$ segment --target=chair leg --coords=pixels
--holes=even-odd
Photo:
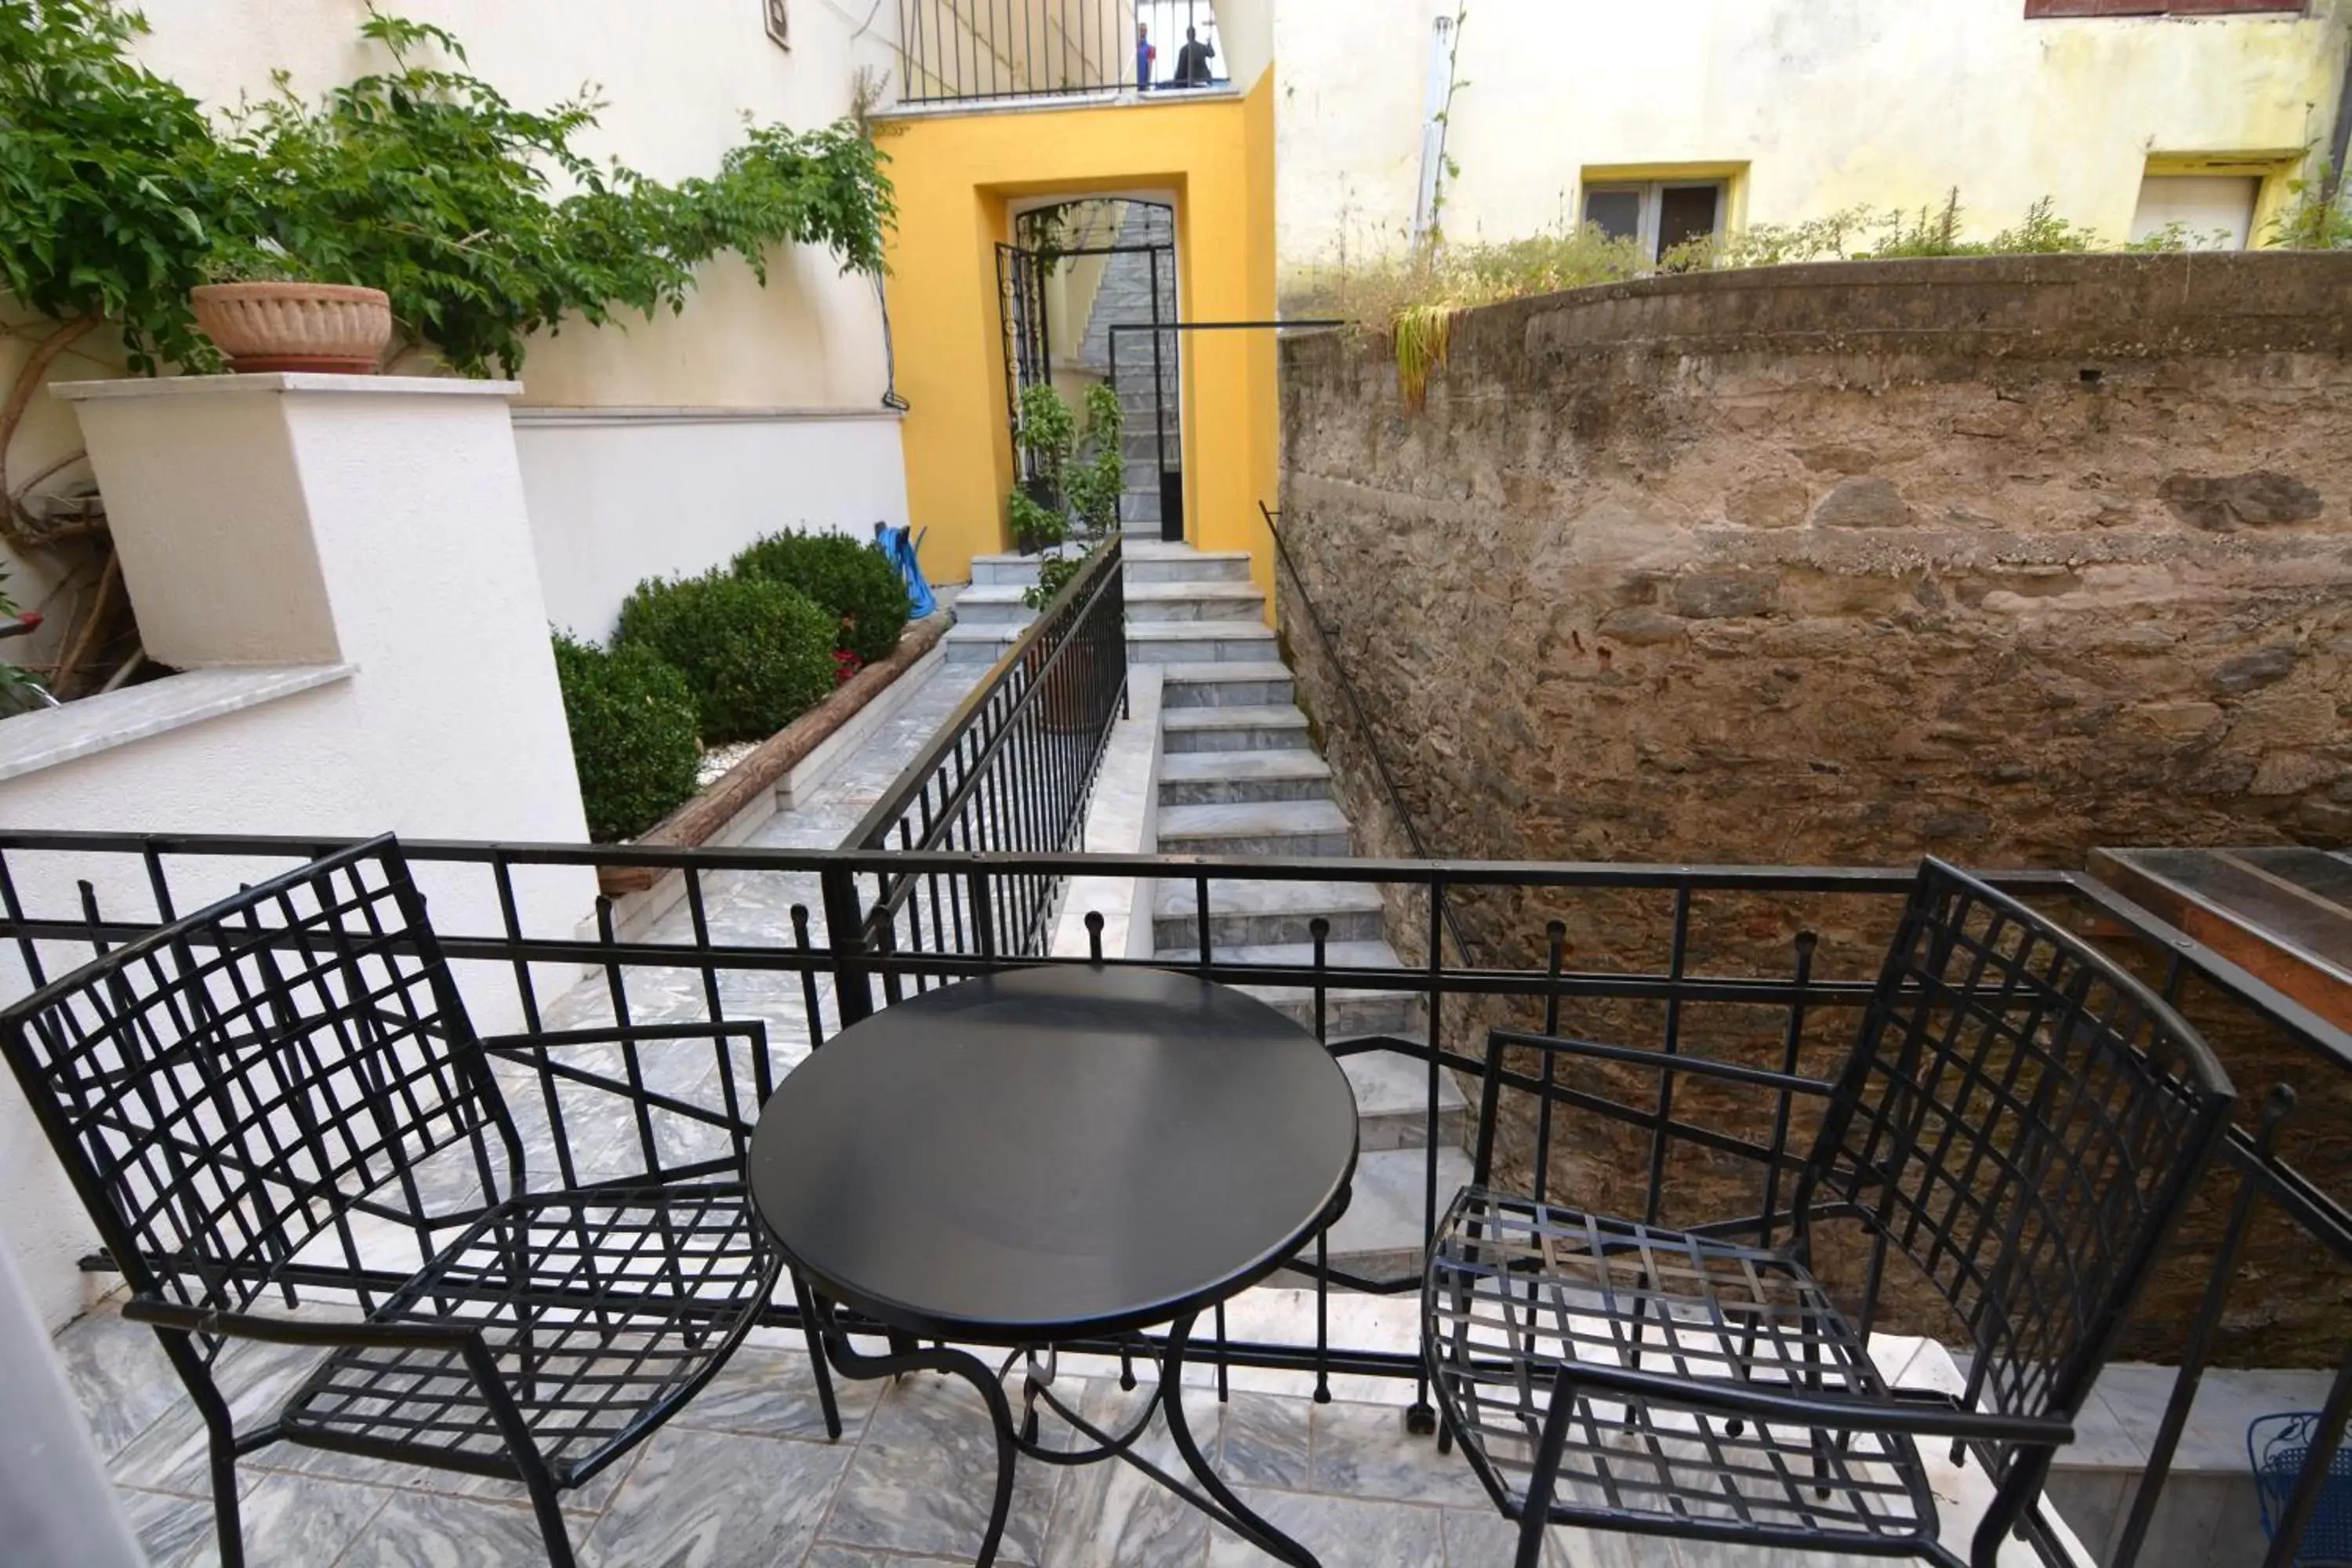
[[[1563,1377],[1555,1376],[1550,1403],[1538,1441],[1523,1504],[1515,1568],[1540,1568],[1550,1506],[1570,1425],[1574,1417],[1576,1400],[1572,1385]]]
[[[526,1483],[545,1544],[550,1568],[576,1568],[576,1562],[569,1538],[568,1526],[562,1514],[556,1489],[541,1464],[526,1465]]]
[[[244,1568],[245,1559],[242,1548],[240,1510],[235,1468],[236,1458],[233,1438],[226,1427],[215,1427],[210,1434],[210,1470],[219,1547],[220,1568]]]

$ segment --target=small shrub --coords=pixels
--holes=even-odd
[[[887,658],[896,647],[909,616],[906,585],[898,570],[877,548],[842,534],[795,532],[775,533],[756,542],[734,559],[733,571],[739,576],[762,578],[793,585],[840,619],[835,645],[866,663]]]
[[[1047,557],[1040,563],[1040,583],[1024,588],[1021,598],[1027,607],[1041,611],[1050,605],[1077,574],[1092,553],[1090,549],[1084,554]]]
[[[553,649],[582,795],[592,839],[605,843],[642,834],[695,793],[699,753],[696,702],[684,677],[645,648],[621,647],[608,652],[558,632],[553,637]]]
[[[838,618],[789,584],[713,572],[700,578],[643,582],[623,607],[616,641],[621,646],[646,648],[683,673],[694,695],[706,743],[767,738],[830,693],[835,683],[834,648]]]

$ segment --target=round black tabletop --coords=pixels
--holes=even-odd
[[[753,1203],[790,1262],[824,1295],[924,1338],[1017,1344],[1121,1332],[1164,1323],[1232,1295],[1269,1274],[1344,1209],[1357,1156],[1357,1110],[1348,1079],[1313,1037],[1270,1006],[1229,987],[1160,971],[1059,966],[1001,973],[946,986],[884,1009],[844,1031],[793,1068],[761,1112],[749,1158]]]

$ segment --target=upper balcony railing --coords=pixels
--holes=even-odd
[[[902,105],[1013,100],[1079,95],[1193,90],[1221,85],[1228,79],[1210,0],[899,0]]]

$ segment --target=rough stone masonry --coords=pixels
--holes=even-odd
[[[2352,841],[2352,256],[2259,254],[2022,258],[1821,265],[1655,279],[1497,306],[1460,316],[1422,409],[1406,405],[1385,342],[1328,333],[1285,343],[1283,535],[1433,853],[1475,858],[1898,866],[1931,851],[1969,865],[2081,868],[2094,845]],[[1351,812],[1384,853],[1404,849],[1285,576],[1284,633]],[[2232,1052],[2242,1089],[2296,1077],[2321,1165],[2352,1172],[2340,1076]],[[1486,934],[1524,959],[1540,936],[1532,911],[1485,911]],[[1605,921],[1570,921],[1587,955],[1612,946]]]

